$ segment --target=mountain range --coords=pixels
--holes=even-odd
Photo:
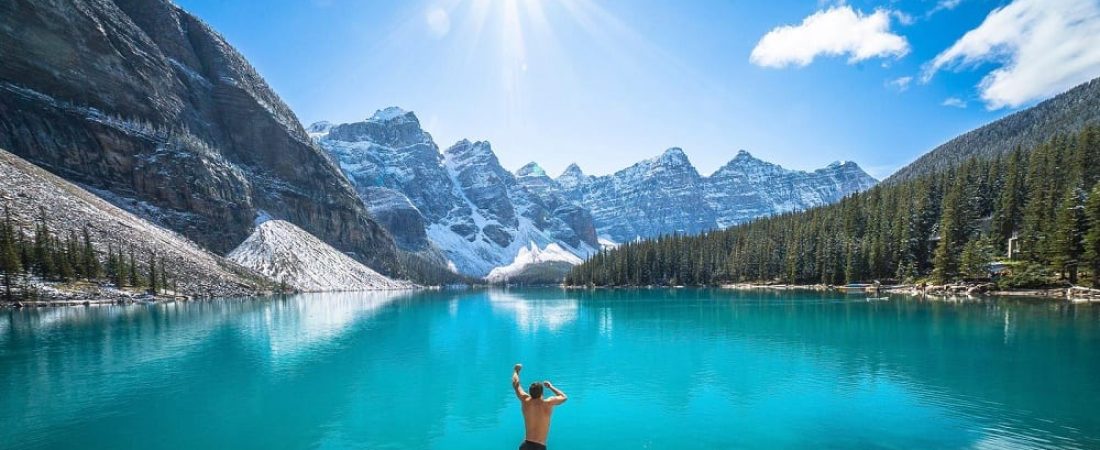
[[[555,261],[565,262],[586,258],[602,246],[674,233],[690,234],[737,224],[759,217],[824,205],[874,186],[876,181],[851,162],[838,162],[812,172],[789,170],[761,160],[743,150],[711,176],[701,176],[681,149],[675,148],[607,176],[588,176],[574,163],[555,179],[533,161],[512,173],[502,167],[489,142],[462,140],[442,151],[412,112],[389,106],[361,122],[338,124],[319,122],[307,127],[311,137],[334,158],[374,217],[386,227],[403,249],[441,256],[459,272],[481,277],[496,268],[512,264],[521,250],[526,255],[554,244],[566,252],[542,251],[541,262],[549,255],[563,255]]]

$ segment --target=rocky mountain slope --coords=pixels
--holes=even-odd
[[[586,176],[576,165],[570,166],[557,180],[563,195],[591,211],[600,237],[616,242],[623,242],[673,233],[692,234],[707,230],[735,225],[759,217],[814,207],[836,202],[845,196],[868,189],[876,184],[876,180],[868,175],[853,162],[838,162],[812,172],[790,170],[758,159],[742,150],[728,163],[707,178],[699,174],[680,148],[672,148],[657,157],[640,162],[613,174],[599,177]]]
[[[935,148],[901,169],[884,181],[890,183],[902,181],[957,166],[961,162],[976,156],[994,156],[1008,153],[1017,148],[1030,149],[1055,137],[1078,132],[1087,125],[1100,123],[1100,109],[1095,105],[1100,104],[1100,78],[1096,78],[1029,108],[1017,112],[961,135]]]
[[[165,0],[9,0],[0,4],[0,145],[57,175],[93,188],[136,213],[181,234],[222,255],[247,238],[259,210],[293,223],[328,243],[385,272],[396,271],[395,243],[377,222],[373,221],[355,191],[323,151],[315,146],[292,112],[236,50],[204,23]]]
[[[441,152],[428,133],[422,130],[415,114],[396,108],[379,110],[366,121],[338,125],[319,123],[310,127],[310,134],[338,163],[374,216],[393,234],[403,249],[420,252],[439,252],[460,273],[483,277],[494,268],[511,263],[522,248],[532,242],[542,247],[555,242],[576,255],[586,256],[598,247],[594,226],[587,211],[559,196],[556,192],[539,190],[535,178],[513,175],[501,166],[488,142],[461,141]]]
[[[340,291],[354,291],[411,288],[410,284],[385,277],[335,249],[291,223],[280,220],[265,220],[257,224],[253,233],[235,249],[227,255],[228,259],[302,292]]]
[[[267,292],[275,285],[260,275],[239,266],[205,250],[178,234],[161,228],[107,202],[97,196],[6,151],[0,149],[0,207],[11,212],[16,223],[28,236],[37,221],[44,218],[49,229],[58,236],[67,236],[72,232],[80,233],[86,225],[99,258],[104,261],[109,246],[129,252],[131,248],[139,266],[147,266],[152,254],[171,271],[170,275],[180,294],[203,297],[225,297],[255,295]]]

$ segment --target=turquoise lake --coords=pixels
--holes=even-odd
[[[959,302],[926,301],[905,297],[881,301],[837,294],[750,292],[695,289],[570,291],[538,290],[326,294],[153,305],[0,310],[0,449],[346,449],[515,449],[523,438],[522,419],[510,386],[511,366],[523,362],[523,384],[547,378],[571,396],[555,413],[549,443],[551,449],[898,448],[1100,448],[1100,307],[1049,301],[991,300]]]

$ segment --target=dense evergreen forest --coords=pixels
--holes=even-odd
[[[947,283],[964,279],[989,279],[992,262],[1003,262],[1008,273],[998,281],[1008,287],[1027,287],[1076,282],[1084,275],[1094,287],[1100,283],[1100,128],[1090,126],[1075,134],[1059,136],[1031,149],[1018,148],[1005,154],[973,157],[941,171],[891,183],[885,183],[829,206],[758,219],[746,224],[693,236],[674,235],[624,244],[611,251],[603,251],[573,269],[565,279],[568,285],[707,285],[742,282],[763,282],[843,284],[863,281]]]
[[[85,281],[100,284],[110,284],[120,288],[124,287],[156,294],[169,289],[175,290],[175,281],[168,278],[163,259],[159,259],[155,253],[145,258],[148,264],[138,264],[132,247],[127,251],[120,245],[110,245],[104,259],[94,248],[87,227],[78,235],[75,231],[66,236],[59,236],[48,227],[45,220],[39,220],[32,233],[27,233],[15,224],[10,211],[6,209],[0,229],[0,298],[7,300],[30,299],[36,296],[33,279],[51,282],[70,282]]]

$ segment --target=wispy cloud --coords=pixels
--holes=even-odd
[[[949,97],[943,101],[940,105],[957,108],[964,109],[968,106],[967,102],[963,100],[956,97]]]
[[[1092,0],[1016,0],[1006,6],[993,10],[978,27],[970,31],[926,65],[922,78],[926,83],[941,69],[958,69],[976,66],[987,61],[1001,66],[987,74],[978,85],[979,94],[988,109],[1015,107],[1051,96],[1100,75],[1100,6]]]
[[[761,67],[780,68],[791,66],[802,67],[811,63],[818,55],[839,56],[848,56],[848,63],[854,63],[877,57],[887,57],[900,58],[909,52],[908,40],[890,31],[893,12],[883,9],[877,10],[870,14],[864,14],[847,5],[842,5],[819,11],[807,17],[798,25],[788,25],[775,28],[762,37],[750,55],[750,62]]]
[[[898,78],[889,80],[886,82],[886,86],[899,92],[905,92],[909,87],[913,79],[913,76],[904,76]]]
[[[961,4],[962,0],[939,0],[935,6],[925,14],[925,18],[930,17],[935,14],[942,11],[952,10]]]

